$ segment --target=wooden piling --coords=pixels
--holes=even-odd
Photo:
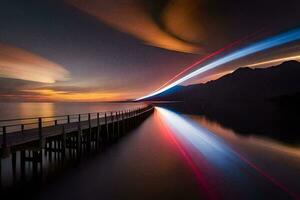
[[[105,111],[105,120],[106,134],[106,139],[108,142],[109,138],[109,131],[107,119],[107,115]]]
[[[76,136],[76,152],[78,158],[81,153],[81,134],[82,136],[81,131],[81,116],[79,113],[78,120],[78,132]]]
[[[17,181],[16,180],[16,153],[14,150],[12,153],[12,168],[13,182]]]
[[[87,143],[87,150],[90,151],[91,149],[91,136],[92,132],[91,127],[91,115],[92,114],[88,113],[88,128]]]
[[[2,147],[4,150],[7,146],[7,139],[6,126],[3,126],[2,129],[2,136],[3,138],[2,143]]]
[[[118,110],[117,115],[117,137],[121,136],[120,135],[120,115]]]
[[[62,142],[61,140],[62,146],[62,153],[61,151],[62,155],[62,159],[66,158],[65,157],[66,149],[66,138],[65,127],[63,124],[62,129]]]
[[[96,140],[95,138],[96,142],[96,148],[98,149],[100,141],[100,130],[101,132],[100,128],[101,130],[100,121],[100,117],[98,112],[97,115],[97,127]]]
[[[20,155],[20,164],[21,176],[21,180],[24,180],[25,178],[25,150],[21,150]]]
[[[111,134],[110,135],[112,136],[112,140],[114,137],[114,119],[113,112],[111,112]]]
[[[24,131],[24,124],[21,124],[21,132],[23,135]]]
[[[40,116],[38,119],[38,129],[39,141],[39,145],[41,148],[43,143],[42,138],[43,140],[42,135],[42,119]]]
[[[0,159],[0,192],[2,188],[2,159]],[[2,155],[1,154],[1,156],[2,156]]]

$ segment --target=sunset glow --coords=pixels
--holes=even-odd
[[[69,77],[69,72],[61,66],[45,59],[41,57],[25,51],[21,49],[8,46],[9,45],[0,44],[0,77],[8,78],[25,80],[38,82],[45,83],[54,83],[57,81],[66,81]]]
[[[215,3],[211,1],[185,0],[148,1],[138,0],[95,1],[91,0],[65,0],[61,3],[38,3],[28,7],[19,4],[7,3],[2,8],[0,24],[3,28],[0,41],[0,96],[2,101],[17,100],[22,96],[28,101],[38,101],[47,99],[54,101],[69,100],[78,97],[78,101],[106,101],[142,99],[163,92],[176,85],[185,85],[203,83],[217,79],[243,66],[258,67],[266,67],[291,59],[300,60],[297,53],[300,49],[297,41],[277,45],[275,40],[267,49],[253,51],[249,55],[242,47],[249,47],[257,44],[265,38],[271,38],[299,26],[275,24],[265,27],[265,22],[278,16],[285,6],[289,9],[295,8],[289,5],[280,5],[280,9],[275,9],[256,24],[249,23],[252,16],[248,12],[255,8],[249,3]],[[232,13],[238,13],[240,7],[247,7],[241,16],[235,17],[222,13],[222,9]],[[285,23],[293,23],[297,21],[297,16],[288,16]],[[259,4],[258,16],[262,16],[265,11],[264,5]],[[51,98],[44,92],[30,92],[41,90],[53,91]],[[18,15],[21,9],[23,14]],[[6,19],[11,19],[15,24]],[[276,46],[281,49],[272,48]],[[238,28],[242,23],[242,28]],[[231,59],[232,54],[235,58]]]
[[[48,101],[67,101],[82,102],[80,101],[87,102],[106,101],[119,100],[121,95],[120,94],[104,92],[77,92],[59,91],[44,89],[42,90],[23,90],[23,92],[26,92],[30,94],[37,94],[37,95],[42,97],[43,100]]]
[[[277,64],[281,62],[292,60],[295,60],[300,61],[300,55],[295,55],[297,56],[291,56],[279,58],[274,59],[265,61],[252,64],[246,65],[249,67],[254,67],[266,65]]]
[[[201,199],[206,200],[254,200],[258,199],[282,200],[291,199],[300,200],[300,117],[300,0],[277,1],[271,0],[232,0],[228,1],[212,0],[41,0],[24,1],[16,0],[1,0],[0,13],[0,196],[4,199],[19,199],[56,200],[60,199],[151,200]]]

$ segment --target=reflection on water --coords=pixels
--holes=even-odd
[[[16,104],[16,105],[15,111],[18,112],[18,111],[20,112],[19,116],[53,116],[54,114],[54,103],[18,103],[20,104]],[[10,115],[12,114],[7,114]],[[4,113],[3,115],[5,115]]]
[[[25,102],[21,103],[17,103],[13,102],[13,103],[0,102],[0,119],[24,118],[31,117],[40,117],[57,115],[76,114],[81,113],[98,112],[102,112],[116,110],[130,109],[136,107],[140,107],[143,103],[35,103]]]
[[[182,114],[158,106],[152,115],[128,135],[105,151],[77,165],[73,169],[63,173],[59,179],[45,185],[39,194],[38,199],[108,199],[171,199],[252,199],[299,199],[300,183],[300,148],[283,143],[253,134],[244,135],[223,126],[200,115]]]
[[[296,199],[300,197],[295,192],[299,191],[300,186],[297,180],[300,176],[299,171],[299,149],[294,148],[278,144],[278,143],[253,137],[249,139],[246,137],[236,136],[233,132],[203,118],[198,116],[193,116],[193,120],[189,117],[185,117],[169,110],[162,108],[157,108],[159,115],[169,132],[177,142],[181,144],[196,167],[197,174],[194,175],[201,178],[202,186],[207,188],[208,197],[213,198],[216,196],[217,199],[224,197],[231,199],[235,198],[240,199],[267,199],[272,198],[281,199],[292,198]]]
[[[255,146],[256,148],[259,147],[271,150],[276,152],[279,153],[291,156],[295,156],[300,158],[300,146],[293,146],[283,143],[264,137],[260,137],[254,134],[250,136],[245,136],[236,132],[233,130],[224,127],[217,123],[218,122],[211,121],[203,116],[192,116],[192,119],[198,122],[204,127],[214,133],[229,141],[235,142],[241,144],[246,145],[246,144]]]
[[[192,173],[176,150],[176,148],[167,136],[166,130],[159,117],[159,113],[155,111],[155,113],[148,118],[138,127],[120,141],[96,156],[79,164],[75,169],[68,172],[58,181],[44,187],[38,198],[43,200],[84,199],[94,200],[99,199],[112,200],[116,199],[151,200],[156,199],[171,200],[194,199],[203,199]]]
[[[158,104],[161,106],[185,114],[205,116],[209,120],[217,122],[223,126],[233,130],[238,134],[246,136],[256,135],[256,136],[272,138],[278,141],[296,146],[300,146],[300,125],[299,127],[300,118],[299,111],[291,107],[269,102],[230,102],[217,103],[209,102],[197,102],[193,104],[191,103],[188,104],[184,103],[172,103]]]

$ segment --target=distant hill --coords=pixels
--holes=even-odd
[[[287,61],[277,66],[261,69],[241,68],[216,80],[208,82],[204,84],[198,84],[187,86],[179,86],[172,90],[153,97],[149,100],[164,100],[172,101],[172,100],[189,102],[190,101],[196,102],[199,101],[215,101],[219,102],[234,101],[242,101],[240,102],[249,101],[266,101],[264,100],[276,101],[282,99],[285,101],[291,98],[295,95],[298,99],[300,92],[300,63],[296,61]]]

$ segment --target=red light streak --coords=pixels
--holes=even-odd
[[[212,190],[207,183],[207,181],[206,179],[201,173],[196,165],[193,160],[188,153],[184,148],[176,139],[173,135],[170,129],[163,123],[161,117],[157,113],[156,111],[156,115],[155,119],[157,119],[157,124],[163,133],[168,137],[167,139],[175,146],[186,162],[195,175],[196,176],[196,180],[198,184],[201,188],[203,191],[203,187],[204,188],[207,198],[213,200],[218,199],[216,193],[212,191]],[[206,164],[203,160],[201,163],[202,166],[207,166],[207,162]],[[210,167],[205,167],[208,168]]]
[[[189,66],[177,74],[172,78],[166,82],[161,86],[157,89],[154,91],[157,91],[164,87],[186,72],[197,66],[202,63],[213,57],[218,55],[227,50],[229,50],[242,43],[253,38],[258,34],[258,32],[256,33],[252,34],[254,35],[246,36],[246,37],[236,41],[230,44],[229,44],[222,48],[217,50],[206,56],[202,58],[193,64]]]

